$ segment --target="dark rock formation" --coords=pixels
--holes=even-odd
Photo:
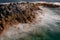
[[[1,34],[3,30],[6,29],[6,25],[11,25],[21,23],[29,23],[33,22],[34,19],[35,21],[35,17],[36,13],[33,11],[39,10],[41,9],[36,6],[32,4],[32,5],[29,3],[23,4],[25,3],[19,3],[21,4],[17,3],[9,3],[11,4],[6,5],[8,4],[4,5],[0,5],[0,32]]]

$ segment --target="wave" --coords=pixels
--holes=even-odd
[[[50,3],[44,2],[40,3],[42,2],[35,2],[37,3],[31,2],[32,3],[26,2],[28,3],[20,2],[22,3],[18,2],[20,3],[8,3],[10,4],[5,3],[7,4],[3,3],[0,5],[0,12],[1,10],[0,15],[1,19],[0,17],[1,24],[0,22],[1,26],[0,24],[1,28],[0,26],[0,40],[23,40],[25,38],[25,40],[27,40],[27,37],[28,38],[32,36],[32,38],[36,36],[34,35],[38,35],[39,36],[39,40],[48,40],[46,39],[51,40],[57,40],[55,39],[59,40],[59,38],[60,36],[58,36],[58,33],[60,35],[59,33],[60,33],[60,10],[59,12],[60,8],[60,5],[58,5],[58,8],[55,2],[54,4],[53,2],[52,6]],[[31,40],[29,38],[28,40]],[[22,37],[23,39],[21,39]],[[38,40],[37,38],[36,40]]]

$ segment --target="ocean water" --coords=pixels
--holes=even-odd
[[[35,27],[38,27],[38,28],[36,28],[35,33],[28,34],[31,36],[25,37],[25,38],[21,38],[17,40],[60,40],[60,9],[59,8],[47,8],[47,7],[44,7],[43,9],[47,9],[45,10],[46,11],[46,17],[44,17],[44,19],[43,19],[43,23],[42,23],[43,25],[40,26],[39,25]],[[38,26],[39,26],[39,27]]]
[[[42,22],[46,23],[40,27],[42,28],[38,28],[36,32],[36,34],[31,34],[28,38],[27,36],[26,40],[60,40],[60,9],[58,8],[46,8],[46,10],[45,10],[48,15],[45,15],[47,16],[43,18],[47,18],[43,20],[46,20]],[[42,33],[41,31],[42,29]],[[44,8],[45,8],[45,7],[44,6]],[[48,12],[48,10],[49,10],[49,11]],[[52,14],[52,15],[51,16],[51,14]],[[40,31],[39,32],[39,30],[40,30]],[[40,32],[41,32],[41,33],[40,34]]]
[[[0,3],[11,2],[15,2],[26,1],[42,1],[53,2],[60,2],[60,0],[0,0]]]

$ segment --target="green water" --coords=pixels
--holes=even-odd
[[[50,31],[49,29],[45,30],[42,28],[42,33],[41,31],[40,33],[41,30],[39,29],[37,29],[38,32],[34,33],[30,33],[29,36],[22,38],[16,40],[60,40],[60,31],[59,33],[60,30],[58,31]],[[55,15],[60,15],[60,9],[50,8],[48,8],[57,14]],[[55,23],[59,26],[56,26],[60,29],[60,20],[57,22]],[[53,25],[49,25],[52,27],[53,27]],[[40,31],[39,31],[39,30],[40,30]]]
[[[60,40],[60,33],[48,32],[46,32],[46,33],[42,35],[43,34],[31,34],[31,35],[27,37],[21,38],[18,40]]]

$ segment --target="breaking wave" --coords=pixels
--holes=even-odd
[[[36,14],[36,19],[32,22],[34,23],[21,23],[23,24],[19,23],[16,25],[11,25],[13,26],[9,25],[8,24],[8,28],[5,32],[4,31],[2,35],[4,36],[0,36],[0,40],[35,40],[33,39],[38,40],[59,40],[60,38],[59,39],[60,35],[59,37],[60,33],[60,8],[54,8],[42,6],[40,6],[38,7],[42,10],[37,10],[33,11],[38,14]]]

